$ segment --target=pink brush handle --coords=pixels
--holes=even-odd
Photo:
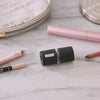
[[[87,40],[98,42],[100,42],[100,33],[94,32],[85,31],[81,30],[68,28],[62,27],[51,25],[49,25],[48,28],[48,33],[51,34],[61,36],[73,38]]]

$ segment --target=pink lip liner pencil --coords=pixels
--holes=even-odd
[[[93,58],[99,56],[100,56],[100,51],[93,53],[86,56],[84,57],[87,58]]]
[[[0,66],[11,61],[20,57],[23,56],[23,55],[25,51],[26,50],[21,50],[18,52],[16,52],[2,59],[0,59]]]
[[[87,40],[91,41],[100,42],[100,33],[94,32],[85,31],[76,29],[74,29],[63,27],[51,25],[49,25],[48,28],[48,32],[49,34],[61,36],[66,37],[74,38],[78,39]]]

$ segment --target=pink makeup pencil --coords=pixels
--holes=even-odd
[[[11,61],[20,57],[24,55],[25,50],[21,50],[18,52],[16,52],[2,59],[0,59],[0,66]]]
[[[48,32],[49,34],[61,36],[66,37],[79,39],[92,41],[96,42],[100,42],[100,33],[94,32],[86,31],[75,29],[74,29],[63,27],[51,25],[49,25],[48,28]]]

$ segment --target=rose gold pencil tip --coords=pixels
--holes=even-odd
[[[24,54],[25,50],[22,50],[20,51],[22,55]]]

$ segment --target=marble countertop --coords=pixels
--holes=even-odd
[[[0,100],[100,100],[100,57],[95,58],[89,61],[84,60],[84,56],[90,53],[95,52],[100,50],[100,43],[93,42],[62,37],[50,35],[47,34],[47,26],[50,24],[68,27],[73,28],[99,32],[100,30],[100,26],[90,22],[81,15],[79,8],[79,0],[52,0],[52,10],[50,16],[40,25],[36,28],[29,31],[12,37],[4,38],[0,39],[0,58],[4,57],[14,52],[15,52],[25,48],[26,52],[24,56],[9,63],[3,66],[5,66],[20,63],[25,62],[27,63],[27,67],[23,69],[4,73],[0,74]],[[62,47],[66,47],[67,46],[71,46],[74,48],[75,56],[75,61],[69,63],[65,63],[57,65],[54,65],[47,67],[42,66],[40,60],[39,53],[42,49],[43,50]]]

